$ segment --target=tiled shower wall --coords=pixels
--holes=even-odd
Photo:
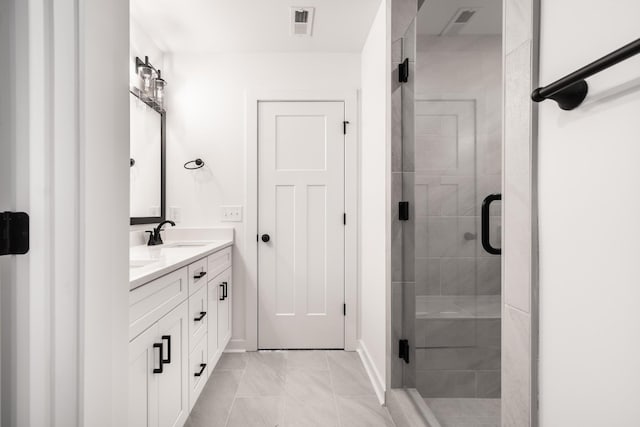
[[[416,295],[500,295],[500,257],[486,253],[481,247],[479,215],[481,202],[488,194],[501,192],[501,92],[502,72],[500,36],[418,36],[415,87],[416,103],[435,101],[454,101],[473,111],[475,118],[475,132],[471,129],[475,143],[456,149],[455,129],[433,129],[445,127],[449,123],[433,122],[433,118],[419,115],[416,119],[415,152],[417,181],[415,186],[417,235],[416,248]],[[468,170],[453,169],[450,165],[461,162],[463,156],[474,162]],[[474,240],[464,240],[464,232],[472,233]],[[440,145],[432,144],[435,137],[444,140]],[[494,213],[499,215],[499,203],[494,203]],[[491,228],[498,233],[500,223],[496,215],[497,225]],[[457,117],[449,116],[453,128]],[[441,148],[445,144],[450,148],[446,151]]]

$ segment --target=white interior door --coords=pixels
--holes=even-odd
[[[258,267],[259,306],[258,345],[260,349],[309,348],[344,348],[344,142],[343,123],[345,115],[344,102],[260,102],[258,139],[259,149],[259,204],[258,227],[259,232]]]

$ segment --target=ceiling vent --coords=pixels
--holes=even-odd
[[[314,13],[314,8],[306,7],[291,7],[291,35],[300,36],[311,36],[312,32]]]
[[[477,11],[477,9],[467,8],[461,8],[463,9],[458,9],[452,18],[444,29],[440,34],[440,36],[448,36],[455,35],[459,34],[463,27],[470,21]]]

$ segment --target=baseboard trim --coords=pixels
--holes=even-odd
[[[247,351],[247,343],[245,339],[231,339],[228,343],[226,347],[225,352],[243,352]]]
[[[357,352],[361,359],[377,397],[381,405],[385,405],[385,383],[383,378],[378,371],[375,366],[368,351],[366,346],[362,340],[359,339]]]
[[[397,426],[410,427],[442,427],[431,410],[419,394],[416,389],[390,389],[387,394],[387,408],[394,422]]]

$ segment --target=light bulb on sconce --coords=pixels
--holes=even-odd
[[[164,96],[165,88],[167,84],[165,80],[161,76],[161,72],[159,69],[157,72],[157,77],[154,82],[154,94],[155,100],[162,108],[164,101]]]

